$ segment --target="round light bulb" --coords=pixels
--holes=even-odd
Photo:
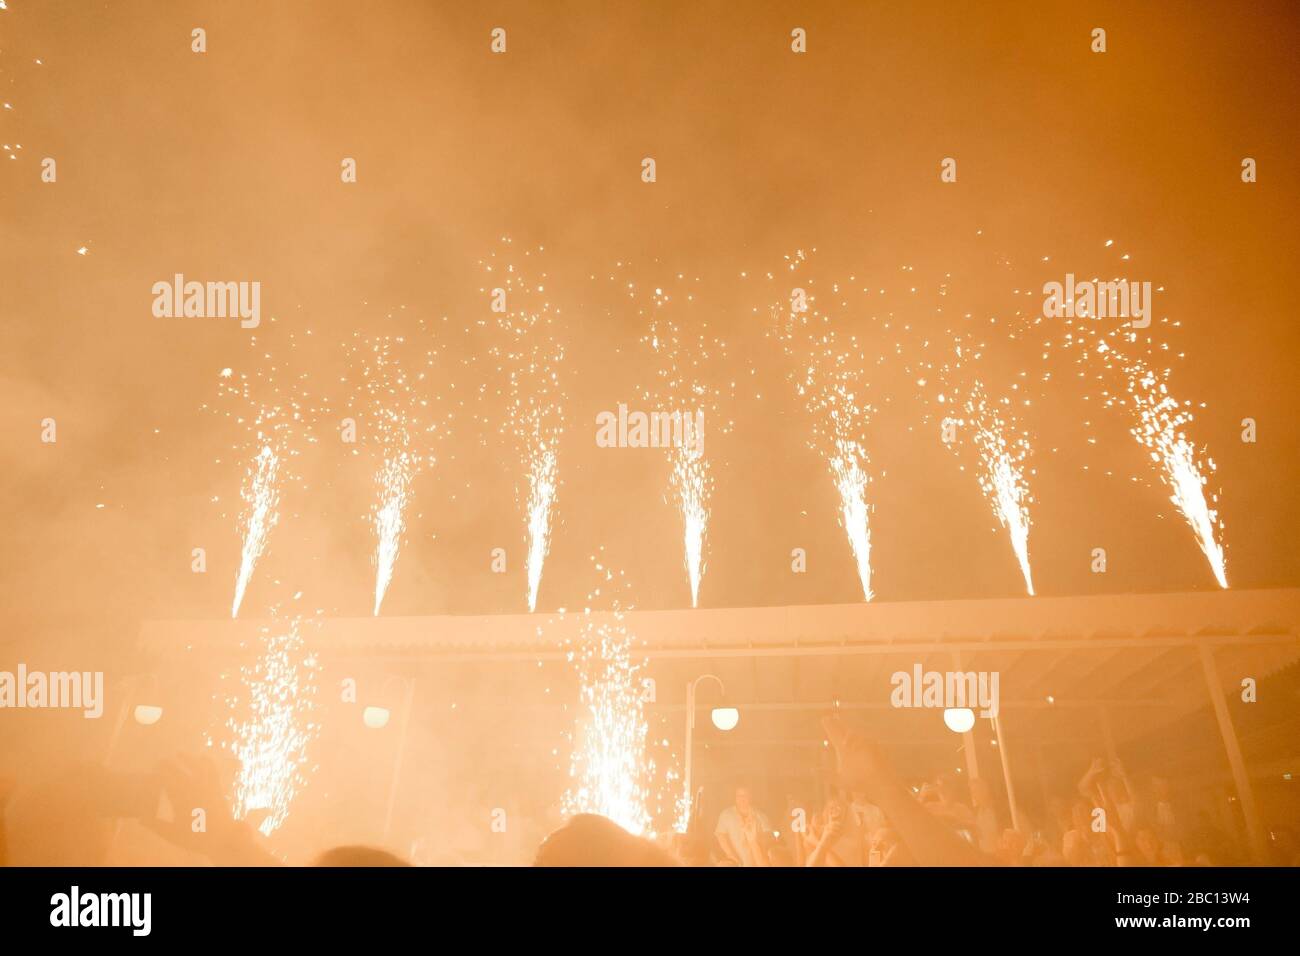
[[[715,727],[722,731],[729,731],[733,729],[737,726],[739,719],[739,712],[736,708],[730,707],[723,707],[721,708],[714,708],[711,713],[712,721]]]
[[[146,726],[153,725],[159,721],[163,713],[163,707],[154,705],[137,705],[134,710],[134,718],[137,723]]]
[[[960,734],[969,732],[975,724],[975,715],[973,710],[966,708],[949,708],[944,711],[943,717],[945,725],[952,731]]]

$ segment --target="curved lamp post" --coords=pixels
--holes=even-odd
[[[705,673],[687,684],[686,709],[686,730],[684,778],[686,818],[688,831],[692,819],[694,808],[694,794],[692,788],[693,748],[693,735],[695,724],[696,700],[696,688],[701,681],[710,679],[716,681],[722,694],[725,695],[725,686],[719,677]],[[729,730],[735,727],[739,717],[738,712],[735,708],[714,708],[712,715],[714,724],[721,730]]]

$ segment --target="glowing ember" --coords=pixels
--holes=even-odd
[[[277,479],[279,467],[279,456],[267,444],[261,450],[247,470],[240,494],[245,504],[240,521],[243,531],[243,542],[240,567],[237,575],[231,611],[232,618],[237,617],[246,589],[258,560],[265,550],[268,537],[279,518],[279,489]]]

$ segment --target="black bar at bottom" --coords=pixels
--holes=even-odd
[[[386,940],[380,948],[461,947],[462,933],[489,934],[481,943],[514,934],[538,947],[596,941],[603,933],[611,946],[643,934],[676,946],[712,926],[762,938],[843,928],[866,939],[898,938],[924,944],[1037,938],[1044,943],[1096,937],[1182,940],[1193,934],[1224,943],[1255,932],[1281,933],[1294,917],[1295,870],[1258,868],[1108,869],[734,869],[576,870],[538,869],[0,869],[0,926],[7,942],[38,937],[53,941],[76,932],[79,943],[154,941],[264,945]]]

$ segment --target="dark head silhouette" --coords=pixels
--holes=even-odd
[[[673,857],[648,840],[635,836],[605,817],[593,814],[580,814],[573,817],[547,837],[539,848],[534,862],[534,866],[557,867],[657,867],[678,865]]]
[[[408,862],[383,849],[359,845],[335,847],[324,852],[312,864],[318,867],[407,867],[412,865]]]

